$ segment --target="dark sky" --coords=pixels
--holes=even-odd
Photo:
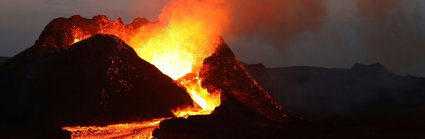
[[[410,74],[425,77],[425,1],[421,0],[228,0],[233,5],[231,26],[224,38],[240,59],[249,63],[264,63],[267,67],[290,66],[316,66],[349,68],[356,62],[367,64],[379,62],[386,66],[390,71],[406,75]],[[135,17],[146,17],[153,20],[159,13],[166,0],[40,0],[1,0],[0,5],[0,56],[12,56],[32,45],[47,23],[57,17],[69,17],[75,14],[79,14],[85,17],[91,17],[98,14],[104,14],[113,19],[120,17],[127,23]]]

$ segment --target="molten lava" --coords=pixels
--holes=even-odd
[[[86,139],[109,138],[133,138],[131,139],[138,138],[152,138],[152,131],[159,126],[160,121],[170,118],[162,118],[160,119],[154,119],[149,121],[137,122],[130,123],[116,124],[105,126],[87,126],[83,127],[79,126],[69,127],[64,127],[63,129],[71,132],[71,138],[76,139]]]
[[[132,47],[140,57],[154,65],[165,74],[172,78],[179,84],[187,89],[187,91],[194,101],[195,108],[180,108],[171,111],[178,117],[185,117],[189,115],[210,114],[216,107],[220,105],[220,92],[209,92],[204,88],[201,87],[202,78],[198,76],[203,60],[212,54],[220,42],[219,38],[228,25],[228,15],[227,2],[224,0],[171,0],[163,9],[159,17],[157,22],[147,24],[136,29],[129,30],[122,26],[119,26],[118,19],[107,24],[99,24],[100,31],[98,33],[117,35]],[[86,33],[76,27],[72,32],[74,40],[72,44],[91,36],[89,33]],[[190,73],[190,78],[184,77]]]

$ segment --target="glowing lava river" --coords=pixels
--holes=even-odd
[[[64,127],[63,129],[71,132],[71,137],[74,139],[87,139],[110,138],[134,138],[139,139],[152,138],[152,131],[156,128],[158,128],[159,124],[162,120],[168,119],[170,118],[162,118],[160,119],[154,119],[150,121],[137,122],[129,123],[116,124],[105,126],[86,126]]]
[[[201,115],[210,114],[216,107],[220,105],[220,92],[209,92],[204,88],[201,87],[202,78],[198,76],[203,60],[212,54],[220,42],[220,36],[228,25],[228,13],[226,9],[224,0],[187,1],[185,0],[172,0],[163,8],[157,22],[150,23],[132,31],[128,31],[112,26],[101,27],[100,33],[117,35],[119,37],[132,47],[140,57],[154,65],[165,74],[175,80],[175,82],[185,88],[191,97],[194,103],[194,107],[182,107],[171,110],[176,117],[186,117],[190,115]],[[153,130],[158,127],[160,121],[168,118],[160,118],[149,121],[136,122],[110,125],[106,126],[89,126],[83,127],[79,126],[62,128],[71,132],[72,138],[150,138]],[[74,43],[85,39],[93,35],[75,28],[73,31]]]

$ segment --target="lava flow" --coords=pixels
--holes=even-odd
[[[87,139],[94,138],[92,139],[103,138],[152,138],[151,132],[156,128],[157,128],[161,120],[170,119],[168,118],[162,118],[158,119],[154,119],[149,121],[137,122],[130,123],[116,124],[105,126],[83,126],[65,127],[62,129],[70,131],[72,134],[72,138],[75,139]]]
[[[113,25],[99,25],[100,29],[99,33],[115,35],[119,37],[132,47],[140,57],[154,65],[165,74],[176,81],[179,85],[184,86],[194,102],[194,107],[182,107],[171,110],[176,117],[186,117],[190,115],[201,115],[210,114],[216,107],[220,105],[220,92],[209,92],[201,86],[202,78],[198,75],[204,59],[213,53],[220,42],[220,36],[228,25],[228,12],[225,0],[205,0],[201,1],[195,0],[171,0],[163,9],[159,17],[157,22],[151,23],[144,25],[139,28],[130,30]],[[63,129],[71,131],[72,137],[76,137],[89,138],[94,136],[86,131],[111,132],[119,128],[131,126],[140,127],[154,127],[158,126],[160,120],[152,120],[155,122],[134,123],[122,125],[111,125],[107,127],[66,127]],[[75,28],[72,33],[74,43],[94,35]]]

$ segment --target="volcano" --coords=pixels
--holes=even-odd
[[[205,59],[199,69],[199,73],[190,73],[177,80],[164,73],[154,65],[143,59],[143,53],[138,53],[125,42],[130,42],[124,33],[133,34],[137,29],[153,23],[139,17],[128,25],[124,25],[119,19],[110,21],[106,16],[96,16],[92,19],[86,19],[79,16],[74,16],[70,18],[58,18],[49,23],[34,46],[13,57],[1,65],[1,86],[6,89],[6,93],[2,93],[3,111],[9,112],[2,119],[6,127],[12,127],[10,131],[27,131],[31,136],[60,138],[68,136],[60,133],[67,133],[59,130],[65,126],[101,126],[113,124],[147,121],[157,118],[186,117],[192,115],[203,115],[211,113],[220,117],[245,117],[245,121],[253,120],[257,123],[272,122],[284,122],[288,116],[286,112],[249,74],[239,62],[222,39],[217,41],[218,46],[212,55]],[[78,128],[64,128],[73,131],[80,132]],[[213,99],[217,95],[219,100]]]

